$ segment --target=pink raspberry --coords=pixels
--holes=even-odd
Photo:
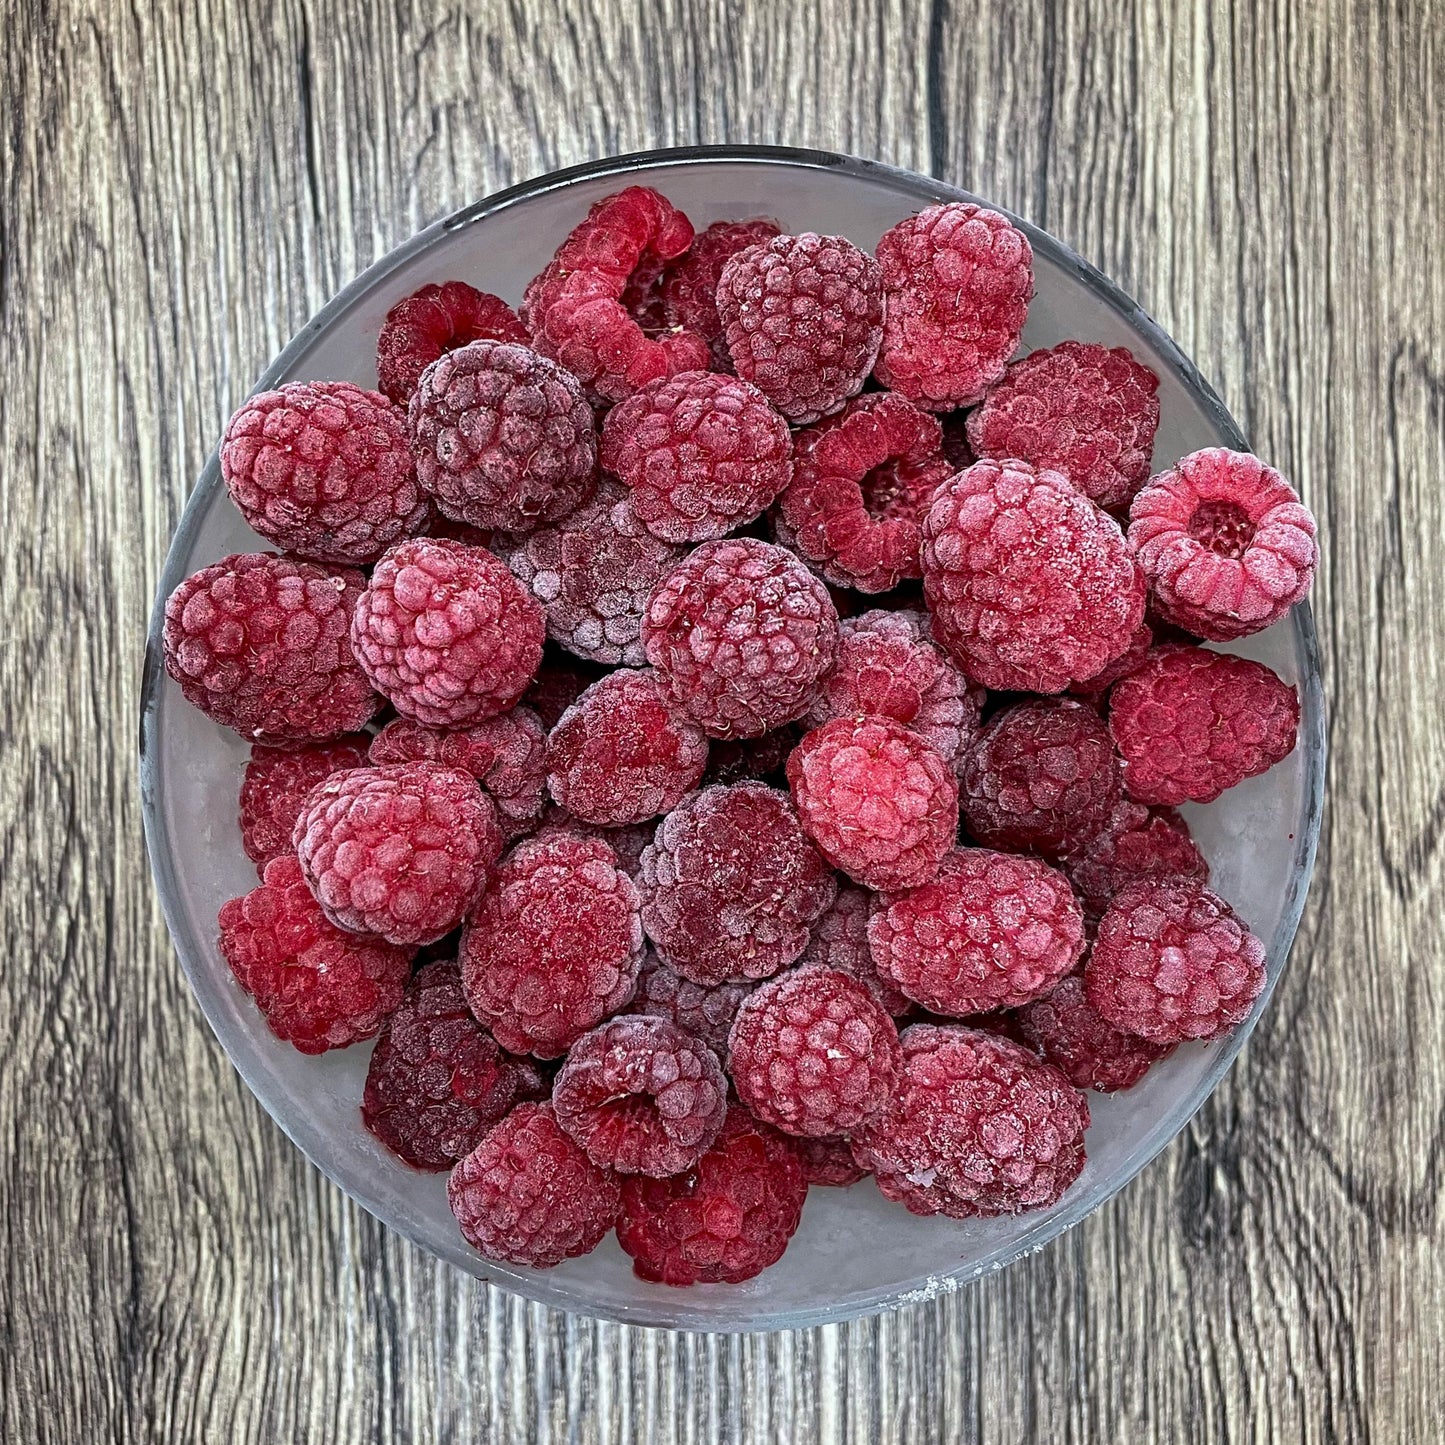
[[[1127,649],[1144,613],[1145,586],[1117,525],[1056,473],[1037,470],[1022,462],[980,461],[941,487],[923,523],[922,561],[925,597],[932,612],[934,632],[971,680],[996,690],[1058,692],[1072,682],[1092,678]]]
[[[732,256],[748,247],[768,241],[780,234],[779,226],[773,220],[717,221],[695,236],[688,251],[668,265],[658,290],[665,325],[687,329],[709,342],[713,371],[732,371],[732,365],[716,303],[716,293],[723,268]]]
[[[1211,447],[1191,454],[1149,482],[1131,503],[1127,540],[1148,581],[1153,606],[1163,619],[1196,636],[1217,641],[1246,637],[1278,621],[1308,593],[1318,559],[1315,520],[1284,477],[1254,456]]]
[[[531,685],[523,696],[523,702],[535,711],[548,731],[555,726],[565,712],[587,688],[602,675],[601,669],[580,667],[568,659],[564,661],[554,660],[549,653],[544,659]]]
[[[801,736],[794,725],[786,724],[757,738],[714,740],[710,746],[708,766],[704,774],[704,783],[720,783],[727,784],[748,780],[758,780],[782,783],[782,776],[787,757]]]
[[[643,647],[670,702],[690,716],[712,737],[757,737],[805,714],[820,680],[833,665],[838,639],[837,612],[823,584],[788,550],[753,539],[739,537],[700,545],[663,579],[649,601],[643,623]]]
[[[512,310],[500,297],[479,291],[461,280],[426,285],[391,308],[380,327],[377,345],[377,368],[380,390],[400,406],[405,408],[427,368],[446,354],[480,340],[526,344],[529,335]]]
[[[687,978],[709,987],[727,980],[767,978],[794,961],[806,946],[810,926],[833,901],[837,884],[825,861],[807,840],[786,794],[758,782],[745,782],[730,786],[713,786],[691,796],[665,817],[642,857],[643,928],[669,963]]]
[[[804,829],[828,860],[855,881],[871,888],[908,888],[934,878],[958,831],[958,782],[950,765],[924,739],[889,717],[839,717],[808,733],[788,759],[787,774],[792,797]]]
[[[694,983],[649,949],[644,958],[635,995],[627,1009],[628,1014],[646,1015],[667,1020],[705,1044],[721,1059],[726,1059],[728,1039],[737,1009],[755,986],[753,982],[726,982],[711,986]]]
[[[369,740],[366,734],[356,734],[291,750],[254,744],[243,775],[239,801],[239,821],[244,851],[262,873],[272,859],[291,854],[294,823],[308,794],[316,784],[337,771],[358,767],[365,762]]]
[[[1175,805],[1186,801],[1209,802],[1245,779],[1263,773],[1294,750],[1299,720],[1298,693],[1262,663],[1193,646],[1168,645],[1155,648],[1141,668],[1115,685],[1110,695],[1109,730],[1123,760],[1124,786],[1130,797],[1141,803]]]
[[[878,266],[873,259],[841,236],[781,235],[733,254],[720,274],[715,304],[736,374],[755,385],[793,425],[806,424],[837,410],[861,390],[877,355],[883,328],[883,294]]]
[[[484,721],[512,708],[531,682],[541,658],[545,627],[542,611],[498,558],[483,550],[448,540],[420,538],[400,544],[381,559],[355,609],[351,634],[357,657],[366,673],[401,715],[431,726],[453,729]]]
[[[914,1002],[878,971],[869,947],[868,924],[874,895],[861,887],[841,886],[834,902],[816,921],[808,943],[798,961],[798,966],[816,965],[843,973],[863,984],[886,1011],[897,1019],[913,1010]]]
[[[811,1186],[834,1187],[847,1187],[867,1176],[868,1171],[857,1165],[848,1142],[845,1138],[810,1138],[796,1140],[806,1182]]]
[[[1150,809],[1124,800],[1115,809],[1107,826],[1090,842],[1066,862],[1065,869],[1084,906],[1086,917],[1099,918],[1115,895],[1132,882],[1157,878],[1177,878],[1202,884],[1208,881],[1209,867],[1192,838],[1186,821],[1170,807]]]

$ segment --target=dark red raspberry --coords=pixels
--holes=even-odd
[[[1149,476],[1152,451],[1160,414],[1157,376],[1126,349],[1068,340],[1013,362],[967,421],[968,437],[977,456],[1003,460],[1016,458],[1061,474],[1099,506],[1109,509],[1125,507]]]
[[[748,780],[781,781],[787,757],[796,744],[800,735],[795,725],[787,724],[758,738],[714,740],[710,747],[708,766],[704,774],[704,783],[733,783]]]
[[[1116,896],[1103,916],[1084,976],[1087,1001],[1106,1021],[1129,1034],[1161,1044],[1223,1036],[1247,1018],[1265,983],[1265,948],[1222,898],[1201,884],[1179,879],[1153,879],[1131,884]]]
[[[479,528],[518,532],[562,518],[590,496],[596,484],[597,437],[592,412],[576,379],[556,363],[521,345],[481,340],[449,354],[426,370],[410,404],[408,418],[420,483],[444,514]]]
[[[1309,591],[1318,558],[1315,520],[1284,477],[1254,456],[1217,447],[1194,452],[1149,482],[1131,503],[1128,540],[1149,584],[1152,606],[1163,619],[1193,635],[1212,640],[1234,640],[1257,632],[1281,619]]]
[[[1101,708],[1108,690],[1116,681],[1134,671],[1143,663],[1155,641],[1154,631],[1149,622],[1145,621],[1139,624],[1132,636],[1126,651],[1093,677],[1084,681],[1071,683],[1067,689],[1070,694],[1080,697]]]
[[[595,1162],[621,1173],[665,1177],[693,1167],[718,1136],[727,1113],[727,1083],[716,1055],[707,1045],[660,1017],[624,1017],[609,1021],[574,1042],[555,1081],[552,1098],[559,1122]]]
[[[958,784],[951,765],[921,737],[889,717],[839,717],[806,734],[787,761],[789,787],[803,828],[833,865],[869,889],[914,887],[936,876],[943,857],[955,840],[958,823]]]
[[[304,1053],[315,1054],[372,1037],[402,1000],[413,950],[372,938],[359,938],[332,925],[312,896],[294,857],[277,857],[266,866],[261,886],[225,904],[219,913],[220,948],[239,983],[255,1000],[272,1032]]]
[[[390,1150],[415,1168],[436,1171],[450,1168],[475,1148],[485,1133],[509,1111],[528,1081],[524,1064],[506,1054],[472,1016],[465,1001],[458,965],[442,960],[422,968],[411,981],[400,1006],[383,1027],[368,1068],[361,1109],[364,1126]]]
[[[706,1044],[721,1060],[726,1058],[729,1035],[738,1007],[755,986],[752,982],[725,982],[710,987],[691,982],[649,948],[644,958],[635,994],[627,1010],[630,1014],[648,1015],[668,1020]]]
[[[1025,463],[980,461],[940,487],[924,520],[922,558],[925,597],[932,612],[934,632],[971,680],[996,690],[1059,692],[1071,682],[1091,678],[1126,651],[1144,615],[1144,579],[1129,554],[1120,527],[1054,472],[1040,472]]]
[[[868,923],[874,894],[857,886],[841,886],[833,904],[816,921],[808,944],[798,961],[799,966],[817,965],[846,974],[865,985],[885,1010],[895,1018],[910,1013],[914,1003],[879,972],[873,960],[868,940]]]
[[[554,660],[550,655],[545,657],[533,682],[523,697],[523,703],[535,710],[548,732],[565,712],[587,688],[603,674],[601,669],[585,667],[573,664],[570,659],[566,661]]]
[[[717,288],[725,263],[736,253],[753,245],[763,243],[780,234],[780,228],[773,220],[717,221],[695,236],[688,251],[668,266],[658,289],[665,324],[683,328],[705,338],[711,349],[712,369],[731,372],[732,365],[716,303]]]
[[[482,891],[503,846],[496,810],[469,773],[428,762],[413,762],[381,767],[364,767],[333,774],[312,790],[297,819],[293,839],[303,873],[326,914],[340,927],[412,946],[436,940],[456,927]]]
[[[337,571],[264,553],[234,554],[189,576],[171,594],[165,608],[163,646],[166,669],[190,702],[214,721],[258,742],[295,743],[335,737],[362,728],[382,704],[353,652],[351,626],[366,579],[351,568]]]
[[[822,857],[807,840],[786,794],[758,782],[708,787],[683,802],[664,819],[642,857],[643,928],[669,963],[691,980],[710,987],[729,979],[762,979],[793,963],[806,945],[811,925],[833,901],[837,883]]]
[[[947,855],[937,880],[906,892],[883,895],[875,906],[869,924],[869,943],[878,971],[908,996],[936,1013],[956,1017],[1017,1007],[1049,992],[1080,961],[1085,945],[1083,913],[1065,876],[1039,859],[961,847]]]
[[[618,402],[655,378],[708,367],[709,351],[706,340],[684,329],[648,337],[622,300],[634,275],[652,276],[656,264],[686,253],[694,234],[689,219],[655,191],[634,185],[595,204],[584,221],[569,236],[545,270],[527,288],[521,314],[539,351],[557,360],[580,379],[588,390],[605,401]]]
[[[1075,1086],[1105,1092],[1127,1091],[1140,1081],[1153,1063],[1171,1054],[1174,1046],[1154,1044],[1118,1030],[1103,1019],[1087,1001],[1082,976],[1073,973],[1061,981],[1048,995],[1022,1008],[1016,1018],[1024,1039]]]
[[[543,1058],[560,1057],[575,1040],[622,1007],[633,993],[643,946],[637,887],[619,870],[613,849],[595,838],[553,830],[519,843],[503,862],[464,930],[460,953],[464,984],[472,1010],[506,1049]]]
[[[1122,801],[1116,808],[1107,826],[1089,843],[1066,862],[1065,869],[1084,906],[1086,917],[1099,918],[1115,895],[1132,882],[1155,878],[1178,878],[1203,884],[1208,881],[1209,867],[1192,838],[1186,821],[1171,808],[1148,809],[1137,803]]]
[[[433,503],[425,535],[460,542],[472,547],[490,549],[492,545],[493,535],[489,530],[472,526],[467,523],[448,517],[437,509]]]
[[[652,382],[612,409],[602,427],[600,463],[630,489],[636,515],[653,535],[677,544],[721,538],[739,524],[761,515],[787,485],[792,474],[792,446],[787,423],[757,388],[735,377],[697,370]]]
[[[701,1283],[742,1283],[778,1260],[799,1223],[807,1189],[798,1150],[782,1135],[736,1106],[730,1108],[720,1137],[691,1170],[662,1180],[635,1175],[624,1179],[616,1236],[639,1278],[679,1286]]]
[[[1122,758],[1125,790],[1139,803],[1177,805],[1186,801],[1209,802],[1244,779],[1263,773],[1294,750],[1299,720],[1298,694],[1267,667],[1255,661],[1187,645],[1167,645],[1154,649],[1141,667],[1115,685],[1110,695],[1109,730]]]
[[[550,735],[547,752],[548,786],[556,802],[584,821],[611,826],[639,823],[672,810],[700,781],[708,759],[708,741],[702,730],[668,705],[651,670],[622,669],[593,684],[564,715]]]
[[[644,649],[670,702],[695,720],[712,737],[754,738],[799,718],[808,710],[818,683],[834,664],[838,635],[837,612],[822,582],[785,548],[742,537],[700,545],[664,578],[649,601],[643,624]]]
[[[380,390],[402,407],[408,403],[426,369],[443,355],[482,339],[525,344],[529,335],[511,308],[499,297],[478,290],[461,280],[426,285],[391,308],[380,327],[377,345],[377,368]]]
[[[243,775],[239,801],[239,818],[243,848],[261,873],[272,859],[291,854],[294,823],[311,788],[335,772],[360,766],[367,760],[368,735],[358,734],[288,750],[254,744]]]
[[[847,1187],[867,1176],[868,1171],[859,1166],[854,1159],[850,1145],[845,1138],[808,1138],[795,1141],[807,1184],[828,1187]]]
[[[759,1118],[792,1135],[822,1137],[848,1133],[886,1107],[902,1067],[896,1025],[866,985],[842,972],[820,967],[798,968],[761,985],[741,1004],[730,1037],[728,1068],[741,1101]]]
[[[835,411],[860,390],[873,366],[883,332],[883,295],[879,269],[874,260],[842,237],[807,234],[779,236],[735,253],[723,266],[716,295],[717,312],[737,375],[754,384],[792,424],[806,424]]]
[[[587,1254],[605,1238],[617,1219],[620,1197],[617,1176],[593,1163],[560,1126],[551,1103],[529,1103],[520,1105],[485,1135],[475,1149],[453,1168],[448,1183],[448,1200],[464,1237],[484,1258],[536,1268],[552,1267],[567,1259]]]
[[[956,1026],[915,1025],[902,1032],[904,1074],[888,1110],[852,1135],[855,1160],[875,1174],[881,1192],[916,1214],[969,1218],[1012,1214],[1053,1205],[1079,1176],[1085,1163],[1084,1133],[1090,1121],[1088,1102],[1058,1071],[1012,1041],[987,1032]]]
[[[948,411],[975,403],[1002,373],[1018,345],[1034,288],[1031,246],[1026,236],[999,213],[971,203],[949,203],[933,206],[891,228],[881,236],[875,251],[886,298],[884,331],[875,374],[881,384],[932,411]]]
[[[509,710],[526,690],[540,663],[545,630],[543,612],[500,560],[486,551],[448,540],[419,538],[401,544],[383,557],[355,608],[351,634],[358,660],[372,680],[403,717],[448,730],[478,723]]]

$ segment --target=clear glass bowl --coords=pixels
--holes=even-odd
[[[159,639],[164,599],[186,575],[225,554],[264,547],[229,503],[212,454],[189,500],[160,579],[145,660],[141,746],[143,805],[149,852],[171,934],[202,1009],[240,1074],[283,1129],[325,1174],[383,1222],[461,1269],[532,1299],[629,1323],[723,1331],[811,1326],[931,1297],[1041,1248],[1120,1190],[1185,1126],[1239,1052],[1250,1025],[1219,1042],[1182,1048],[1130,1093],[1092,1097],[1087,1169],[1058,1205],[1047,1211],[974,1223],[914,1217],[880,1197],[872,1183],[811,1191],[799,1231],[780,1263],[744,1285],[677,1289],[638,1281],[615,1241],[549,1272],[517,1269],[485,1262],[465,1245],[446,1206],[444,1177],[414,1172],[389,1155],[362,1127],[358,1111],[369,1046],[309,1058],[274,1038],[230,974],[214,940],[221,903],[256,884],[240,844],[235,803],[247,745],[188,706],[161,666]],[[931,203],[974,198],[931,179],[836,154],[764,148],[712,148],[656,152],[608,160],[543,177],[489,198],[427,229],[366,271],[311,320],[258,381],[258,390],[292,379],[347,379],[374,386],[375,335],[389,306],[424,283],[458,277],[517,301],[528,281],[593,201],[633,181],[655,186],[686,211],[699,229],[715,219],[767,215],[789,228],[842,234],[869,250],[887,226]],[[1315,854],[1322,800],[1325,737],[1316,634],[1308,606],[1298,606],[1287,620],[1241,646],[1301,689],[1300,745],[1286,761],[1206,808],[1186,809],[1220,891],[1269,945],[1269,983],[1250,1022],[1266,1007],[1295,935]],[[1127,346],[1159,374],[1162,417],[1154,454],[1160,466],[1205,445],[1248,446],[1234,422],[1182,353],[1128,297],[1061,243],[1021,221],[1035,248],[1037,291],[1025,333],[1024,350],[1072,337]]]

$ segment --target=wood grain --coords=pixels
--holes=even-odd
[[[1445,728],[1445,262],[1445,13],[1425,0],[1189,4],[1187,0],[1022,0],[1014,5],[802,0],[516,0],[467,6],[262,0],[13,0],[0,4],[0,740],[0,908],[7,951],[0,977],[0,1437],[7,1441],[1151,1441],[1412,1441],[1438,1440],[1445,1397],[1445,1055]],[[1326,558],[1316,592],[1331,721],[1330,804],[1310,908],[1277,1002],[1224,1086],[1182,1138],[1117,1201],[1040,1255],[950,1299],[845,1327],[737,1340],[636,1331],[552,1314],[463,1280],[366,1218],[306,1164],[240,1085],[191,1002],[162,926],[143,857],[134,746],[142,640],[155,576],[189,484],[228,413],[272,354],[341,283],[429,220],[512,180],[587,158],[658,144],[769,140],[850,150],[942,176],[997,199],[1060,235],[1136,295],[1213,379],[1262,452],[1296,478],[1321,519]]]

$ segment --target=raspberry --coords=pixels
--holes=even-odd
[[[257,742],[296,743],[333,737],[362,728],[382,705],[353,651],[350,628],[366,579],[351,568],[337,572],[264,553],[231,555],[185,579],[167,599],[163,632],[164,665],[189,702],[213,720]]]
[[[653,536],[638,520],[631,495],[612,481],[601,482],[592,498],[553,526],[538,529],[499,548],[510,569],[544,609],[548,634],[556,643],[580,657],[603,664],[639,667],[645,660],[641,639],[642,618],[648,597],[665,574],[683,557],[683,549]]]
[[[1220,1037],[1246,1019],[1265,982],[1265,948],[1222,898],[1201,884],[1179,879],[1153,879],[1131,884],[1116,896],[1103,916],[1084,976],[1086,1000],[1106,1021],[1122,1031],[1159,1044]]]
[[[624,1017],[607,1022],[574,1042],[554,1084],[553,1101],[559,1123],[596,1162],[620,1173],[665,1177],[693,1167],[718,1136],[727,1113],[727,1082],[714,1051],[672,1023],[657,1017]]]
[[[1131,503],[1128,540],[1149,584],[1153,608],[1166,621],[1194,635],[1212,640],[1233,640],[1258,632],[1281,618],[1308,593],[1318,558],[1315,521],[1285,478],[1255,457],[1217,447],[1194,452],[1149,482]]]
[[[218,918],[221,950],[242,988],[254,998],[272,1032],[301,1051],[312,1055],[371,1037],[402,1000],[413,951],[376,939],[358,938],[335,927],[322,912],[307,887],[295,857],[280,857],[267,864],[260,887],[223,905]]]
[[[560,366],[522,345],[480,340],[447,355],[426,370],[409,405],[408,418],[420,483],[444,514],[479,528],[518,532],[560,519],[589,497],[596,483],[597,438],[592,412],[576,379]]]
[[[756,386],[792,424],[804,425],[837,410],[860,390],[876,359],[883,330],[883,294],[878,265],[843,237],[808,234],[779,236],[733,254],[722,268],[715,300],[728,350],[738,375]]]
[[[472,1010],[506,1049],[543,1058],[559,1057],[578,1038],[624,1005],[633,993],[643,947],[637,888],[618,868],[615,853],[601,840],[556,830],[519,843],[507,856],[464,930],[460,952],[464,986]]]
[[[381,391],[399,405],[406,406],[426,369],[444,355],[481,339],[526,344],[529,335],[513,311],[500,297],[479,291],[461,280],[426,285],[391,308],[380,327],[377,345],[377,372]]]
[[[867,986],[843,973],[820,967],[799,968],[759,986],[741,1005],[731,1032],[728,1066],[740,1099],[757,1117],[794,1136],[821,1137],[847,1133],[886,1107],[902,1065],[896,1026]]]
[[[782,1135],[736,1106],[729,1108],[721,1135],[690,1171],[663,1180],[634,1175],[623,1179],[616,1236],[639,1278],[679,1286],[700,1283],[742,1283],[779,1259],[799,1223],[807,1189],[798,1150]]]
[[[523,1103],[487,1132],[475,1149],[453,1168],[448,1183],[448,1200],[465,1239],[487,1259],[542,1269],[590,1252],[605,1238],[617,1218],[620,1199],[618,1181],[611,1171],[598,1167],[560,1127],[551,1103]]]
[[[727,980],[767,978],[794,961],[806,946],[810,926],[834,900],[836,883],[824,860],[807,840],[786,794],[758,782],[708,787],[683,802],[664,819],[641,859],[642,921],[648,935],[675,970],[697,983],[712,986]]]
[[[565,662],[557,661],[548,656],[543,661],[532,683],[523,697],[523,702],[535,711],[548,731],[556,725],[562,715],[601,674],[600,670],[575,666],[569,660]]]
[[[1061,981],[1049,994],[1021,1009],[1016,1017],[1024,1039],[1075,1086],[1113,1093],[1134,1087],[1153,1063],[1172,1053],[1173,1045],[1158,1045],[1119,1031],[1101,1017],[1087,1001],[1082,977],[1073,973]]]
[[[549,738],[547,752],[548,786],[556,801],[582,820],[605,825],[634,824],[670,811],[700,782],[707,761],[708,741],[699,728],[668,706],[652,672],[622,669],[593,684],[563,716]]]
[[[1127,350],[1069,340],[1012,363],[967,421],[967,435],[977,456],[1005,460],[1017,457],[1041,470],[1057,471],[1101,508],[1124,508],[1149,476],[1151,456],[1160,414],[1157,376]]]
[[[826,858],[854,880],[870,888],[908,888],[933,879],[958,830],[958,783],[951,767],[929,743],[889,717],[839,717],[806,734],[787,762],[787,775],[795,807],[804,829]]]
[[[448,1169],[473,1150],[486,1132],[508,1112],[524,1087],[525,1071],[479,1026],[467,1007],[458,967],[453,961],[429,963],[414,976],[398,1009],[385,1023],[369,1064],[361,1109],[364,1125],[383,1145],[415,1168],[434,1171]]]
[[[710,352],[705,339],[685,330],[649,338],[621,301],[635,272],[650,276],[656,263],[678,257],[687,251],[694,232],[686,216],[653,190],[634,185],[595,204],[584,221],[567,238],[548,267],[527,288],[521,313],[537,349],[574,373],[589,391],[605,401],[618,402],[655,378],[706,368]]]
[[[982,1031],[956,1026],[913,1025],[902,1033],[903,1077],[888,1110],[852,1135],[854,1159],[875,1174],[881,1192],[916,1214],[969,1218],[1012,1214],[1053,1205],[1081,1173],[1085,1162],[1084,1133],[1090,1119],[1087,1099],[1056,1070],[1010,1040]]]
[[[291,854],[294,823],[308,794],[315,785],[336,771],[358,767],[366,762],[368,735],[356,734],[295,749],[283,749],[254,745],[243,775],[239,801],[239,818],[243,848],[261,873],[272,859]]]
[[[427,725],[452,729],[483,721],[509,710],[526,690],[540,662],[545,630],[542,611],[500,560],[484,550],[448,540],[420,538],[400,544],[381,559],[356,607],[351,630],[356,654],[366,672],[400,714]]]
[[[741,523],[760,515],[780,494],[792,475],[792,447],[787,423],[757,388],[732,376],[696,370],[652,382],[612,409],[603,426],[600,451],[602,465],[630,488],[635,514],[652,534],[674,544],[718,539]]]
[[[640,877],[640,857],[645,848],[652,842],[656,829],[656,820],[650,819],[640,824],[613,826],[594,824],[576,817],[559,804],[552,802],[547,805],[543,822],[533,837],[562,833],[596,839],[606,844],[616,856],[617,867],[636,883]]]
[[[910,997],[934,1012],[955,1017],[1016,1007],[1046,994],[1077,965],[1084,951],[1084,917],[1066,877],[1038,859],[973,848],[957,848],[948,855],[936,880],[907,892],[884,895],[874,907],[868,930],[871,953],[880,973]]]
[[[841,886],[834,902],[815,923],[808,943],[798,961],[798,966],[817,965],[843,973],[865,985],[876,1000],[893,1017],[902,1017],[914,1007],[913,1002],[879,972],[873,960],[868,941],[868,923],[873,895],[860,887]]]
[[[748,780],[781,781],[787,757],[798,741],[799,733],[792,724],[785,725],[758,738],[714,740],[710,747],[708,766],[704,774],[703,782],[728,784]]]
[[[339,927],[406,945],[433,942],[457,926],[486,884],[503,845],[495,808],[468,773],[426,761],[379,767],[362,767],[333,774],[312,790],[297,819],[292,839],[304,874],[327,916]]]
[[[716,303],[717,288],[725,263],[737,252],[780,235],[780,228],[773,220],[717,221],[695,236],[689,250],[667,267],[659,289],[663,317],[667,325],[684,328],[705,339],[710,345],[712,370],[731,371],[732,365]]]
[[[1155,641],[1154,631],[1149,622],[1144,620],[1135,630],[1124,653],[1091,678],[1070,684],[1066,691],[1100,707],[1108,691],[1114,682],[1138,669],[1144,661]]]
[[[809,1138],[796,1141],[805,1179],[808,1184],[829,1187],[847,1187],[867,1176],[868,1171],[857,1165],[848,1141],[842,1138]]]
[[[1147,809],[1141,805],[1125,801],[1118,804],[1107,826],[1094,839],[1065,863],[1065,869],[1089,917],[1099,918],[1115,895],[1132,882],[1157,878],[1177,878],[1200,883],[1208,882],[1209,867],[1193,840],[1185,820],[1171,808]]]
[[[636,992],[627,1010],[630,1014],[649,1015],[667,1020],[706,1044],[721,1060],[726,1057],[729,1034],[738,1008],[755,986],[752,982],[725,982],[710,987],[692,982],[659,957],[654,950],[649,950],[643,961]]]
[[[925,596],[933,615],[934,632],[971,680],[992,689],[1049,693],[1094,676],[1125,651],[1144,616],[1144,579],[1131,559],[1117,524],[1069,485],[1062,476],[1018,462],[979,461],[940,488],[923,524],[922,566]]]
[[[1299,718],[1298,694],[1262,663],[1187,645],[1156,647],[1140,668],[1116,684],[1110,695],[1109,730],[1123,760],[1123,783],[1130,797],[1141,803],[1175,805],[1186,801],[1209,802],[1242,780],[1263,773],[1294,750]]]
[[[649,600],[643,623],[644,650],[669,700],[697,722],[710,737],[757,737],[805,714],[819,681],[833,665],[838,637],[837,612],[823,584],[788,550],[753,539],[729,539],[700,545],[664,578]]]
[[[969,202],[936,205],[895,225],[881,236],[875,251],[886,298],[885,324],[875,373],[880,384],[930,410],[943,411],[974,404],[1001,375],[1018,345],[1034,288],[1031,246],[1025,235],[1000,214]]]

